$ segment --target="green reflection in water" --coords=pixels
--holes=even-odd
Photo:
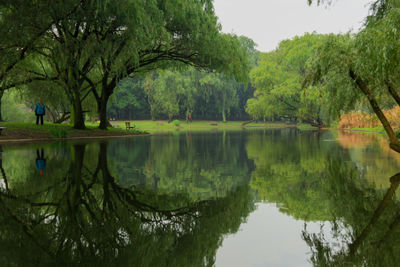
[[[395,266],[400,259],[400,247],[397,243],[400,232],[400,205],[395,195],[400,183],[400,173],[390,177],[396,169],[400,170],[399,157],[386,150],[386,142],[381,138],[374,136],[367,136],[363,134],[310,132],[309,134],[300,134],[296,131],[277,130],[250,137],[247,143],[248,157],[254,159],[255,165],[250,184],[256,192],[258,199],[270,203],[276,203],[280,211],[291,216],[295,219],[304,221],[305,225],[302,237],[312,251],[311,262],[316,266]],[[319,233],[309,232],[306,225],[310,222],[320,222],[321,229]],[[384,186],[383,181],[389,186]]]
[[[3,147],[1,164],[0,217],[0,265],[5,266],[52,266],[56,263],[68,266],[111,266],[213,266],[217,251],[226,235],[236,233],[259,201],[277,204],[281,212],[305,224],[302,237],[311,250],[311,262],[318,266],[346,265],[391,266],[397,261],[399,247],[396,243],[400,224],[398,201],[394,193],[399,183],[395,175],[390,184],[389,177],[400,169],[399,158],[386,150],[383,139],[363,135],[313,131],[303,132],[293,129],[192,134],[188,133],[121,139],[104,142],[80,142],[14,147]],[[310,232],[306,227],[309,222],[321,223],[321,233]],[[255,246],[273,246],[274,240],[267,244],[251,244]],[[324,225],[329,225],[329,235]]]
[[[40,174],[35,167],[35,149],[19,150],[20,155],[25,155],[31,162],[11,175],[7,173],[15,159],[7,159],[8,163],[4,168],[3,187],[0,196],[0,242],[2,249],[0,260],[1,266],[35,266],[52,265],[56,263],[69,266],[86,266],[91,265],[112,266],[212,266],[215,261],[216,250],[220,246],[224,235],[236,232],[243,221],[253,209],[253,200],[246,182],[248,178],[243,171],[234,176],[228,169],[226,173],[218,173],[223,167],[212,169],[218,178],[214,181],[206,180],[212,178],[203,174],[211,168],[242,156],[235,154],[223,159],[218,159],[218,152],[221,148],[213,146],[194,157],[209,158],[210,162],[202,164],[195,171],[184,168],[193,168],[190,161],[158,169],[163,166],[151,165],[152,172],[149,173],[147,164],[154,164],[163,157],[180,159],[181,142],[156,143],[166,154],[160,155],[146,154],[151,147],[151,139],[138,139],[138,143],[150,141],[150,146],[143,148],[129,145],[130,140],[118,141],[111,143],[77,143],[66,147],[44,148],[47,167],[44,174]],[[114,154],[118,150],[132,150],[132,162],[126,157],[125,168],[120,166],[116,155],[124,157],[122,153]],[[137,175],[131,177],[117,170],[124,168],[137,169]],[[193,178],[193,182],[182,190],[180,183],[187,183],[183,177]],[[202,146],[203,139],[195,140],[197,146]],[[135,161],[136,156],[144,159],[140,162]],[[5,155],[12,155],[15,151],[8,151]],[[174,182],[163,181],[175,177]],[[154,184],[155,177],[159,179],[158,183]],[[237,153],[237,148],[233,148],[232,152]],[[60,152],[64,157],[57,157]],[[199,193],[206,190],[208,194]],[[191,196],[192,191],[196,197]]]

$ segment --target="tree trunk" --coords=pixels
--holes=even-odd
[[[223,122],[226,122],[226,118],[225,109],[222,109],[222,114]]]
[[[253,120],[247,121],[242,123],[242,126],[244,126],[250,123],[255,122],[256,122],[256,119],[251,119]]]
[[[394,88],[391,82],[387,81],[386,82],[389,92],[394,99],[395,99],[396,103],[400,106],[400,97],[396,90]]]
[[[60,124],[69,119],[70,119],[71,113],[70,113],[66,112],[68,113],[63,113],[61,117],[54,122],[56,124]]]
[[[400,144],[399,140],[395,134],[393,129],[390,124],[383,112],[380,108],[376,100],[373,96],[372,93],[364,81],[355,74],[353,70],[350,70],[349,73],[350,77],[355,81],[357,85],[364,94],[366,95],[371,106],[378,118],[381,122],[389,138],[390,142],[390,148],[400,153]]]
[[[395,193],[400,184],[400,173],[398,173],[390,178],[391,186],[387,191],[386,194],[375,211],[373,215],[368,224],[361,233],[349,247],[350,249],[350,255],[354,255],[354,254],[358,248],[370,233],[372,229],[372,228],[377,222],[380,217],[393,198],[393,196]]]
[[[50,116],[51,117],[50,119],[52,123],[55,123],[57,121],[57,117],[52,110],[52,109],[47,106],[46,105],[46,110]]]
[[[98,110],[99,118],[100,122],[99,129],[106,130],[108,126],[109,127],[112,127],[111,123],[108,121],[107,116],[107,105],[109,97],[108,95],[103,93],[100,100],[100,104],[98,100]]]
[[[3,122],[2,114],[1,107],[2,102],[2,98],[4,94],[4,91],[2,90],[0,90],[0,122]]]
[[[313,119],[303,119],[302,122],[310,124],[311,126],[319,128],[319,129],[324,127],[325,126],[321,119],[319,117],[316,119],[316,123]]]
[[[155,112],[152,106],[151,105],[150,110],[152,121],[155,121],[156,120],[155,116]]]
[[[76,129],[84,129],[86,128],[85,125],[83,114],[82,104],[79,98],[78,100],[74,101],[73,106],[73,117],[72,115],[73,121],[73,127]]]

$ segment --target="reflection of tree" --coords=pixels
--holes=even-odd
[[[23,266],[52,265],[57,262],[67,265],[95,265],[154,266],[210,266],[214,263],[216,250],[220,245],[224,234],[236,232],[242,221],[252,209],[252,202],[248,188],[244,185],[229,193],[225,197],[212,200],[193,201],[187,194],[175,194],[161,193],[157,191],[123,187],[118,183],[109,170],[108,143],[101,143],[99,147],[76,143],[72,148],[70,163],[63,175],[56,177],[48,184],[32,186],[32,191],[26,191],[30,184],[18,184],[9,190],[2,189],[0,196],[0,244],[4,249],[0,257],[0,264]],[[29,178],[26,183],[34,183]]]
[[[400,214],[397,201],[393,197],[400,183],[400,174],[397,174],[390,179],[391,185],[383,197],[380,191],[365,188],[361,190],[358,184],[359,174],[354,168],[350,168],[339,161],[332,161],[329,170],[328,180],[329,188],[329,195],[330,209],[334,218],[332,230],[333,238],[328,238],[324,231],[317,233],[310,233],[305,227],[303,238],[311,248],[312,254],[311,261],[318,266],[394,266],[400,259],[399,255],[400,249],[397,239],[400,233]]]
[[[214,135],[206,134],[186,134],[155,136],[145,139],[137,139],[130,142],[122,141],[114,142],[110,152],[111,171],[120,182],[129,186],[133,185],[151,190],[180,193],[186,193],[194,200],[208,199],[214,197],[222,197],[231,190],[235,190],[236,187],[247,183],[251,165],[247,157],[244,146],[245,135],[239,132],[231,133],[218,133]]]
[[[398,171],[400,167],[400,154],[390,149],[387,139],[381,136],[364,133],[355,133],[344,131],[338,131],[338,140],[341,146],[345,148],[349,152],[351,160],[357,165],[360,172],[370,184],[378,188],[391,186],[387,178],[389,175]]]
[[[295,129],[281,129],[279,130],[269,130],[263,135],[256,134],[250,137],[246,147],[249,157],[254,160],[256,167],[252,174],[250,185],[257,193],[258,198],[271,203],[277,203],[281,212],[291,215],[298,219],[315,221],[316,220],[327,220],[331,219],[323,189],[326,166],[326,159],[329,154],[337,153],[337,146],[331,142],[322,142],[319,137],[322,132],[315,131],[302,133]]]
[[[336,136],[330,132],[303,132],[293,129],[268,130],[264,135],[257,134],[250,137],[246,147],[249,157],[254,160],[256,167],[252,174],[250,185],[257,193],[258,198],[271,203],[276,203],[282,212],[301,220],[312,221],[330,221],[336,216],[332,211],[337,206],[348,206],[348,202],[341,199],[335,199],[339,202],[331,202],[332,194],[341,195],[342,191],[333,190],[333,185],[340,186],[347,181],[342,177],[342,173],[349,169],[353,171],[356,177],[352,193],[356,195],[366,191],[375,192],[374,188],[381,188],[368,181],[378,181],[378,177],[371,178],[373,174],[387,175],[392,173],[393,167],[388,168],[384,167],[393,163],[384,155],[380,154],[379,148],[372,147],[365,151],[356,151],[342,148],[335,143]],[[328,170],[332,167],[331,160],[340,160],[343,164],[335,170],[336,176],[331,176],[332,180],[327,178]],[[353,133],[350,140],[357,140],[363,137]],[[350,134],[346,134],[346,138],[350,138]]]

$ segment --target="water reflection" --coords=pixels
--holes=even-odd
[[[385,149],[385,140],[372,135],[366,144],[361,145],[365,135],[345,133],[316,133],[300,134],[296,131],[284,131],[279,130],[249,137],[246,147],[250,158],[254,159],[255,167],[251,177],[250,186],[256,193],[257,199],[264,202],[276,204],[280,211],[298,220],[304,221],[305,229],[302,233],[302,237],[312,251],[311,262],[316,266],[396,266],[400,247],[396,242],[399,236],[400,212],[395,192],[400,182],[400,173],[388,178],[395,169],[399,170],[397,157],[392,157]],[[315,233],[315,227],[307,227],[316,223],[320,225],[320,231]]]
[[[44,155],[44,150],[45,149],[41,148],[41,153],[38,148],[36,151],[37,156],[35,161],[36,165],[37,172],[38,170],[41,176],[42,174],[43,176],[45,169],[46,171],[46,159]]]
[[[381,190],[360,190],[357,180],[359,179],[359,173],[355,172],[338,161],[333,161],[329,174],[330,200],[333,204],[331,212],[333,217],[331,230],[333,238],[327,238],[323,223],[321,223],[321,233],[312,233],[307,231],[307,223],[302,234],[303,238],[309,246],[312,252],[311,262],[317,266],[395,266],[399,259],[400,247],[397,243],[400,232],[400,211],[395,194],[400,184],[400,172],[389,179],[391,185],[385,192]],[[338,169],[342,178],[337,179]]]
[[[128,186],[118,183],[116,178],[112,173],[111,168],[115,168],[115,161],[109,159],[109,143],[90,144],[76,143],[70,147],[70,162],[62,168],[53,169],[46,182],[39,182],[29,179],[22,183],[10,181],[4,175],[3,182],[10,185],[10,190],[3,189],[0,193],[0,222],[2,226],[0,230],[0,241],[2,249],[1,264],[5,266],[39,266],[59,264],[70,266],[88,266],[92,265],[111,266],[212,266],[215,261],[216,250],[220,245],[223,235],[236,232],[242,222],[253,209],[252,197],[246,183],[241,183],[225,192],[223,197],[195,200],[183,190],[170,192],[145,187],[139,188],[135,185]]]
[[[340,266],[344,265],[393,266],[397,261],[400,248],[395,242],[399,234],[400,212],[395,192],[400,184],[400,174],[393,175],[400,167],[400,161],[388,154],[382,145],[384,141],[371,137],[363,144],[364,135],[354,135],[339,133],[286,129],[274,130],[204,134],[174,134],[113,140],[109,142],[90,142],[56,143],[42,146],[0,147],[1,188],[0,193],[0,266],[52,266],[56,264],[68,266],[214,266],[217,253],[227,236],[236,236],[240,226],[245,234],[248,219],[257,230],[254,236],[259,237],[265,234],[267,239],[259,242],[247,237],[247,243],[240,239],[241,252],[224,251],[229,258],[241,257],[256,246],[262,251],[271,251],[279,242],[279,236],[264,233],[281,230],[294,236],[304,246],[312,252],[311,256],[306,254],[292,262],[310,262],[315,265]],[[292,255],[290,251],[299,247],[281,245],[282,258]],[[253,220],[256,206],[262,206],[257,220],[264,219],[271,225]],[[40,177],[37,160],[43,160],[45,175]],[[249,258],[246,266],[267,261]],[[279,217],[273,212],[279,208]]]

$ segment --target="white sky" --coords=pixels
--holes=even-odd
[[[223,32],[246,36],[254,40],[258,45],[257,49],[264,52],[270,51],[276,48],[280,41],[308,32],[327,33],[344,33],[350,30],[357,31],[361,26],[364,19],[368,13],[368,5],[372,0],[337,0],[330,6],[307,6],[307,0],[214,0],[215,13],[218,17],[223,28]]]

